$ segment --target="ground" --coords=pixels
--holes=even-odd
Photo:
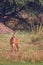
[[[6,26],[2,23],[0,21],[0,34],[3,33],[9,33],[14,31],[12,30]]]
[[[10,52],[10,49],[11,47],[10,47],[10,42],[9,43],[11,36],[13,35],[13,33],[9,33],[9,34],[0,34],[0,65],[2,64],[2,65],[5,65],[8,64],[8,65],[14,65],[15,64],[16,65],[16,62],[18,65],[24,65],[25,64],[25,65],[28,65],[29,64],[29,65],[36,65],[37,64],[38,65],[39,64],[39,65],[43,65],[43,32],[42,31],[37,33],[32,32],[31,34],[30,32],[22,31],[21,33],[20,31],[16,31],[16,36],[19,40],[18,44],[19,44],[19,51],[17,51],[12,53]],[[4,64],[4,63],[6,63]],[[32,64],[33,63],[33,64]]]

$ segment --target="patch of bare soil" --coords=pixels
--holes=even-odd
[[[4,24],[0,22],[0,33],[10,33],[14,31],[12,30],[4,25]]]

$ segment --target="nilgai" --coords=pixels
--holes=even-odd
[[[18,44],[18,40],[15,35],[13,35],[10,40],[11,50],[12,51],[17,51],[19,49]]]

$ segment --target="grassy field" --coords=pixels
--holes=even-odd
[[[18,44],[19,42],[19,50],[20,51],[16,52],[16,55],[14,51],[14,54],[13,52],[11,56],[10,49],[10,42],[9,42],[11,37],[13,34],[14,33],[4,34],[0,34],[0,65],[43,65],[43,31],[37,32],[38,33],[32,32],[32,33],[24,31],[20,32],[21,31],[16,31],[16,35],[15,33],[16,36],[19,40]]]
[[[9,61],[5,62],[0,62],[0,65],[43,65],[43,62],[38,62],[34,63],[30,62],[29,61],[24,63],[25,62],[12,62]]]

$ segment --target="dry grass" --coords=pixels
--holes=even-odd
[[[23,47],[29,47],[30,45],[28,46],[28,44],[23,46],[22,46],[22,44],[21,44],[21,47],[19,48],[19,51],[13,52],[11,53],[10,50],[3,50],[2,52],[0,52],[0,61],[3,61],[3,60],[11,60],[11,61],[22,61],[25,62],[25,61],[37,62],[37,61],[43,61],[43,50],[32,50],[32,49],[27,49],[25,50],[25,49],[22,49]],[[20,46],[20,45],[19,46]],[[31,46],[32,47],[32,46]],[[33,47],[34,47],[34,46]]]
[[[9,42],[10,38],[12,35],[13,34],[0,34],[0,61],[6,60],[15,61],[24,61],[22,62],[29,61],[35,62],[38,61],[43,61],[43,32],[42,31],[37,33],[33,33],[23,32],[18,31],[16,34],[16,35],[19,39],[19,51],[13,52],[11,54],[10,50],[10,46]]]

